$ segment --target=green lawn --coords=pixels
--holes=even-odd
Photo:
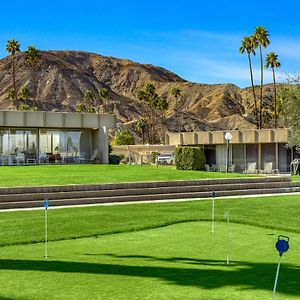
[[[0,168],[0,187],[27,186],[61,185],[72,184],[114,183],[119,182],[151,181],[182,180],[197,179],[220,178],[226,178],[241,177],[246,175],[240,174],[230,174],[214,172],[194,171],[180,171],[171,166],[159,166],[159,167],[147,165],[140,166],[136,165],[51,165],[29,166],[14,166],[12,167],[4,166]]]
[[[290,239],[290,250],[283,257],[278,287],[279,294],[276,299],[300,299],[300,272],[299,263],[300,257],[299,196],[283,196],[247,198],[227,200],[216,200],[216,218],[215,235],[210,233],[211,200],[170,203],[139,204],[60,209],[49,209],[49,260],[43,259],[44,211],[0,212],[0,276],[1,282],[0,299],[55,299],[201,299],[213,300],[220,299],[271,299],[272,291],[278,258],[274,245],[279,234],[289,235]],[[227,210],[230,214],[231,266],[225,266],[227,229],[224,214]]]

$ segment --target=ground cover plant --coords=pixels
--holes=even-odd
[[[284,255],[279,279],[277,299],[300,299],[300,270],[298,263],[300,258],[299,197],[286,195],[281,196],[216,200],[216,219],[215,234],[210,233],[211,200],[168,203],[138,204],[60,209],[49,209],[49,259],[45,261],[43,240],[44,230],[44,211],[0,212],[0,278],[2,282],[0,296],[6,299],[175,299],[265,299],[271,298],[278,256],[274,246],[279,234],[289,235],[291,241],[289,252]],[[231,266],[226,265],[226,248],[227,226],[223,216],[227,210],[230,214]]]
[[[221,173],[217,172],[191,171],[185,171],[177,170],[172,166],[159,166],[159,167],[148,165],[87,165],[83,164],[81,165],[50,165],[28,166],[2,166],[0,170],[0,187],[29,186],[59,185],[72,184],[83,184],[106,183],[126,182],[145,181],[183,180],[196,179],[221,178],[233,178],[246,176],[242,174]]]

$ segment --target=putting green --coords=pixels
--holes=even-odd
[[[279,278],[277,299],[300,299],[300,268],[298,264],[300,257],[300,235],[246,225],[230,223],[230,265],[226,266],[227,248],[227,222],[215,222],[215,233],[211,234],[211,222],[187,222],[159,228],[126,233],[106,235],[95,238],[85,238],[73,240],[49,242],[49,260],[43,259],[44,243],[25,245],[0,247],[0,278],[1,284],[0,297],[7,299],[149,299],[204,299],[208,300],[225,299],[271,299],[278,258],[274,245],[279,234],[290,235],[290,250],[283,256]]]

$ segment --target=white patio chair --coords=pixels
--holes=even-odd
[[[256,174],[257,172],[256,166],[256,162],[252,162],[247,164],[247,169],[243,172],[246,174]]]

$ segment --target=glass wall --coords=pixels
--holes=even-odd
[[[40,130],[36,129],[22,129],[12,128],[10,129],[0,129],[0,165],[7,165],[33,163],[72,162],[76,162],[78,157],[83,158],[81,157],[89,158],[90,147],[89,143],[84,136],[83,131],[77,130],[58,130],[44,129]],[[85,153],[80,152],[80,147],[84,148]]]
[[[232,144],[232,164],[235,165],[235,171],[238,172],[243,172],[245,169],[246,168],[245,163],[245,145],[243,144]]]
[[[255,163],[256,165],[255,169],[258,169],[258,144],[246,144],[246,162],[247,166],[246,169],[248,168],[248,164],[251,163]]]
[[[275,143],[272,143],[268,144],[261,144],[261,167],[264,171],[264,164],[266,163],[271,163],[272,161],[272,169],[276,169],[276,145]]]

